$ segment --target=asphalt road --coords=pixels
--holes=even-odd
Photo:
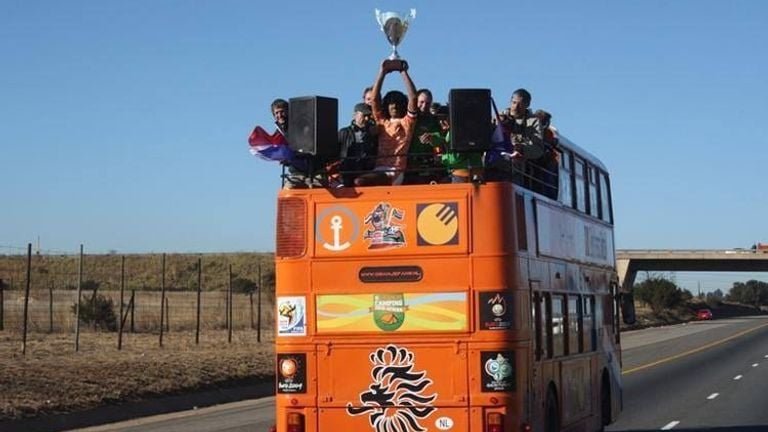
[[[82,429],[77,430],[81,432],[266,432],[270,426],[274,424],[274,397],[250,400],[194,410],[155,416],[112,424]]]
[[[610,427],[609,431],[647,431],[656,430],[736,432],[768,431],[768,317],[753,317],[696,323],[662,329],[647,330],[626,336],[624,357],[624,410],[618,422]],[[659,338],[654,341],[653,332]]]
[[[613,432],[673,430],[680,431],[743,432],[768,432],[768,316],[735,318],[641,330],[623,334],[624,410],[617,423],[607,429]],[[263,432],[274,423],[274,397],[158,416],[79,430],[85,432],[241,432]]]

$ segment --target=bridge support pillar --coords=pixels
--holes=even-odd
[[[631,292],[637,274],[637,270],[633,268],[633,263],[631,259],[627,259],[617,258],[616,263],[620,286],[622,292]]]

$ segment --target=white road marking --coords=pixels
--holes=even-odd
[[[735,380],[739,380],[744,377],[742,375],[738,375],[733,378]]]
[[[670,430],[672,429],[680,423],[680,421],[672,421],[660,429],[663,430]]]
[[[712,400],[718,397],[719,395],[719,393],[714,393],[710,395],[707,398],[708,400]]]
[[[756,363],[752,364],[752,366],[753,368],[758,366],[760,364],[757,363]]]

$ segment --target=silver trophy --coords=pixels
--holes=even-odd
[[[378,9],[374,9],[377,21],[392,47],[392,53],[389,57],[389,60],[396,60],[400,59],[397,51],[397,47],[403,39],[408,29],[410,21],[416,18],[416,9],[411,9],[409,14],[402,18],[396,12],[382,12]]]

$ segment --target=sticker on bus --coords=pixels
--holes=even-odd
[[[459,244],[459,214],[457,202],[449,202],[446,203],[417,204],[417,232],[418,236],[417,243],[420,246],[431,246],[454,245]]]
[[[457,331],[466,331],[468,327],[468,307],[467,292],[435,292],[433,293],[376,293],[354,294],[336,294],[318,295],[316,299],[316,326],[318,334],[331,333],[391,332],[426,331],[442,332]]]
[[[276,304],[277,305],[278,331],[278,336],[306,336],[306,299],[302,296],[286,296],[284,297],[278,297]]]
[[[419,423],[438,409],[431,404],[438,398],[438,394],[430,391],[433,381],[427,377],[427,372],[415,370],[415,353],[405,348],[390,344],[385,347],[380,347],[370,354],[372,383],[359,394],[359,400],[347,403],[346,413],[351,416],[360,416],[367,415],[370,426],[376,431],[388,431],[403,430],[401,425],[408,424],[415,430],[428,430]]]
[[[364,222],[368,227],[364,233],[363,238],[369,241],[368,250],[381,251],[396,248],[404,247],[406,244],[405,227],[403,224],[405,220],[405,211],[401,209],[393,207],[388,202],[379,202],[375,208],[365,217]]]
[[[514,351],[481,351],[482,379],[482,392],[507,392],[514,391],[515,387],[515,362]]]
[[[306,354],[302,353],[289,354],[283,353],[277,353],[278,378],[277,387],[277,393],[306,393]]]
[[[479,292],[480,322],[480,328],[483,330],[507,330],[511,328],[513,323],[512,309],[512,299],[510,294],[505,292]]]

